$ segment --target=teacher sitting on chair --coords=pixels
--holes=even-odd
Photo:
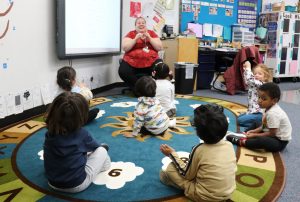
[[[129,85],[129,87],[133,89],[136,82],[139,77],[147,75],[151,76],[155,64],[163,61],[159,58],[158,53],[162,48],[162,44],[158,36],[155,32],[151,30],[147,30],[146,24],[146,20],[142,17],[138,17],[135,22],[135,30],[129,32],[123,39],[122,44],[122,48],[125,52],[124,56],[119,68],[119,75],[122,80]]]

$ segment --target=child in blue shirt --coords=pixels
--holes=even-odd
[[[64,92],[55,98],[53,102],[50,106],[45,116],[46,120],[46,125],[48,130],[45,135],[44,148],[44,167],[49,186],[55,190],[71,193],[75,193],[85,190],[92,182],[98,173],[108,170],[110,167],[110,158],[107,152],[108,147],[105,143],[101,145],[95,141],[88,131],[82,128],[88,118],[88,104],[84,97],[81,94],[69,92]]]

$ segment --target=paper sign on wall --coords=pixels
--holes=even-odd
[[[14,96],[15,112],[15,114],[18,114],[23,112],[23,106],[22,93],[16,93]]]
[[[40,88],[41,90],[42,100],[43,98],[43,103],[46,105],[52,102],[53,99],[52,98],[50,92],[51,92],[50,85],[48,84],[44,84],[46,85],[42,85]]]
[[[35,107],[39,106],[43,104],[41,93],[40,88],[39,86],[36,86],[31,90],[33,95],[33,99],[34,107]]]
[[[174,8],[175,0],[166,0],[166,9],[169,10],[173,10]]]
[[[290,66],[290,71],[289,75],[297,75],[298,71],[298,62],[296,59],[295,61],[291,61]]]
[[[141,16],[141,2],[135,2],[131,1],[130,4],[130,17],[132,17],[136,18]]]
[[[193,79],[193,76],[194,64],[186,64],[185,75],[185,79]]]
[[[7,116],[6,104],[4,95],[0,95],[0,119],[5,117],[6,116]]]
[[[218,37],[222,36],[223,32],[223,26],[222,25],[214,24],[213,25],[213,37]]]
[[[33,95],[32,90],[26,90],[22,92],[21,97],[22,95],[23,110],[27,110],[33,108],[34,104],[33,99]]]
[[[7,116],[14,114],[15,114],[15,104],[14,95],[11,93],[7,93],[9,94],[5,95],[5,100],[6,106]]]
[[[200,24],[188,23],[188,29],[195,33],[196,35],[196,37],[202,38],[203,34],[202,32],[203,30],[202,24]]]
[[[204,23],[203,26],[203,35],[206,36],[212,36],[213,33],[212,32],[213,27],[212,24],[208,23]]]

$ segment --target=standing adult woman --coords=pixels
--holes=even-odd
[[[155,64],[163,61],[159,58],[158,53],[162,48],[162,44],[157,34],[153,30],[148,30],[146,24],[146,20],[142,17],[138,17],[135,22],[135,30],[130,31],[123,39],[122,44],[122,48],[125,52],[124,56],[119,68],[119,74],[120,78],[132,88],[133,88],[138,78],[142,75],[147,75],[151,76],[152,71]]]

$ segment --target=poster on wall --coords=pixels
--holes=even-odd
[[[255,28],[256,27],[257,9],[257,0],[239,0],[238,5],[238,22],[239,24],[243,24],[251,28]]]
[[[166,0],[159,0],[155,2],[151,1],[149,1],[143,5],[142,14],[142,16],[145,16],[147,22],[147,26],[152,29],[156,32],[158,32],[162,29],[166,22],[166,19],[164,18],[166,10]],[[175,23],[169,21],[169,24]]]
[[[228,7],[225,11],[225,16],[232,17],[233,15],[233,9],[228,9]]]
[[[131,1],[130,4],[130,17],[136,18],[141,16],[141,2],[135,2]]]
[[[191,6],[191,0],[182,0],[182,12],[191,12],[192,11]]]
[[[189,4],[182,4],[182,12],[191,12],[191,5]]]
[[[199,13],[200,11],[200,1],[193,1],[192,4],[192,11],[196,13]]]
[[[165,2],[166,6],[165,6],[167,10],[173,10],[174,8],[175,0],[165,0]]]
[[[192,1],[192,7],[193,17],[194,15],[193,20],[197,22],[198,21],[198,17],[200,12],[200,1]]]
[[[154,10],[158,15],[162,16],[166,9],[166,6],[164,1],[160,0],[161,1],[157,1],[155,5]]]
[[[210,7],[209,10],[209,15],[218,15],[218,8],[216,7]]]

